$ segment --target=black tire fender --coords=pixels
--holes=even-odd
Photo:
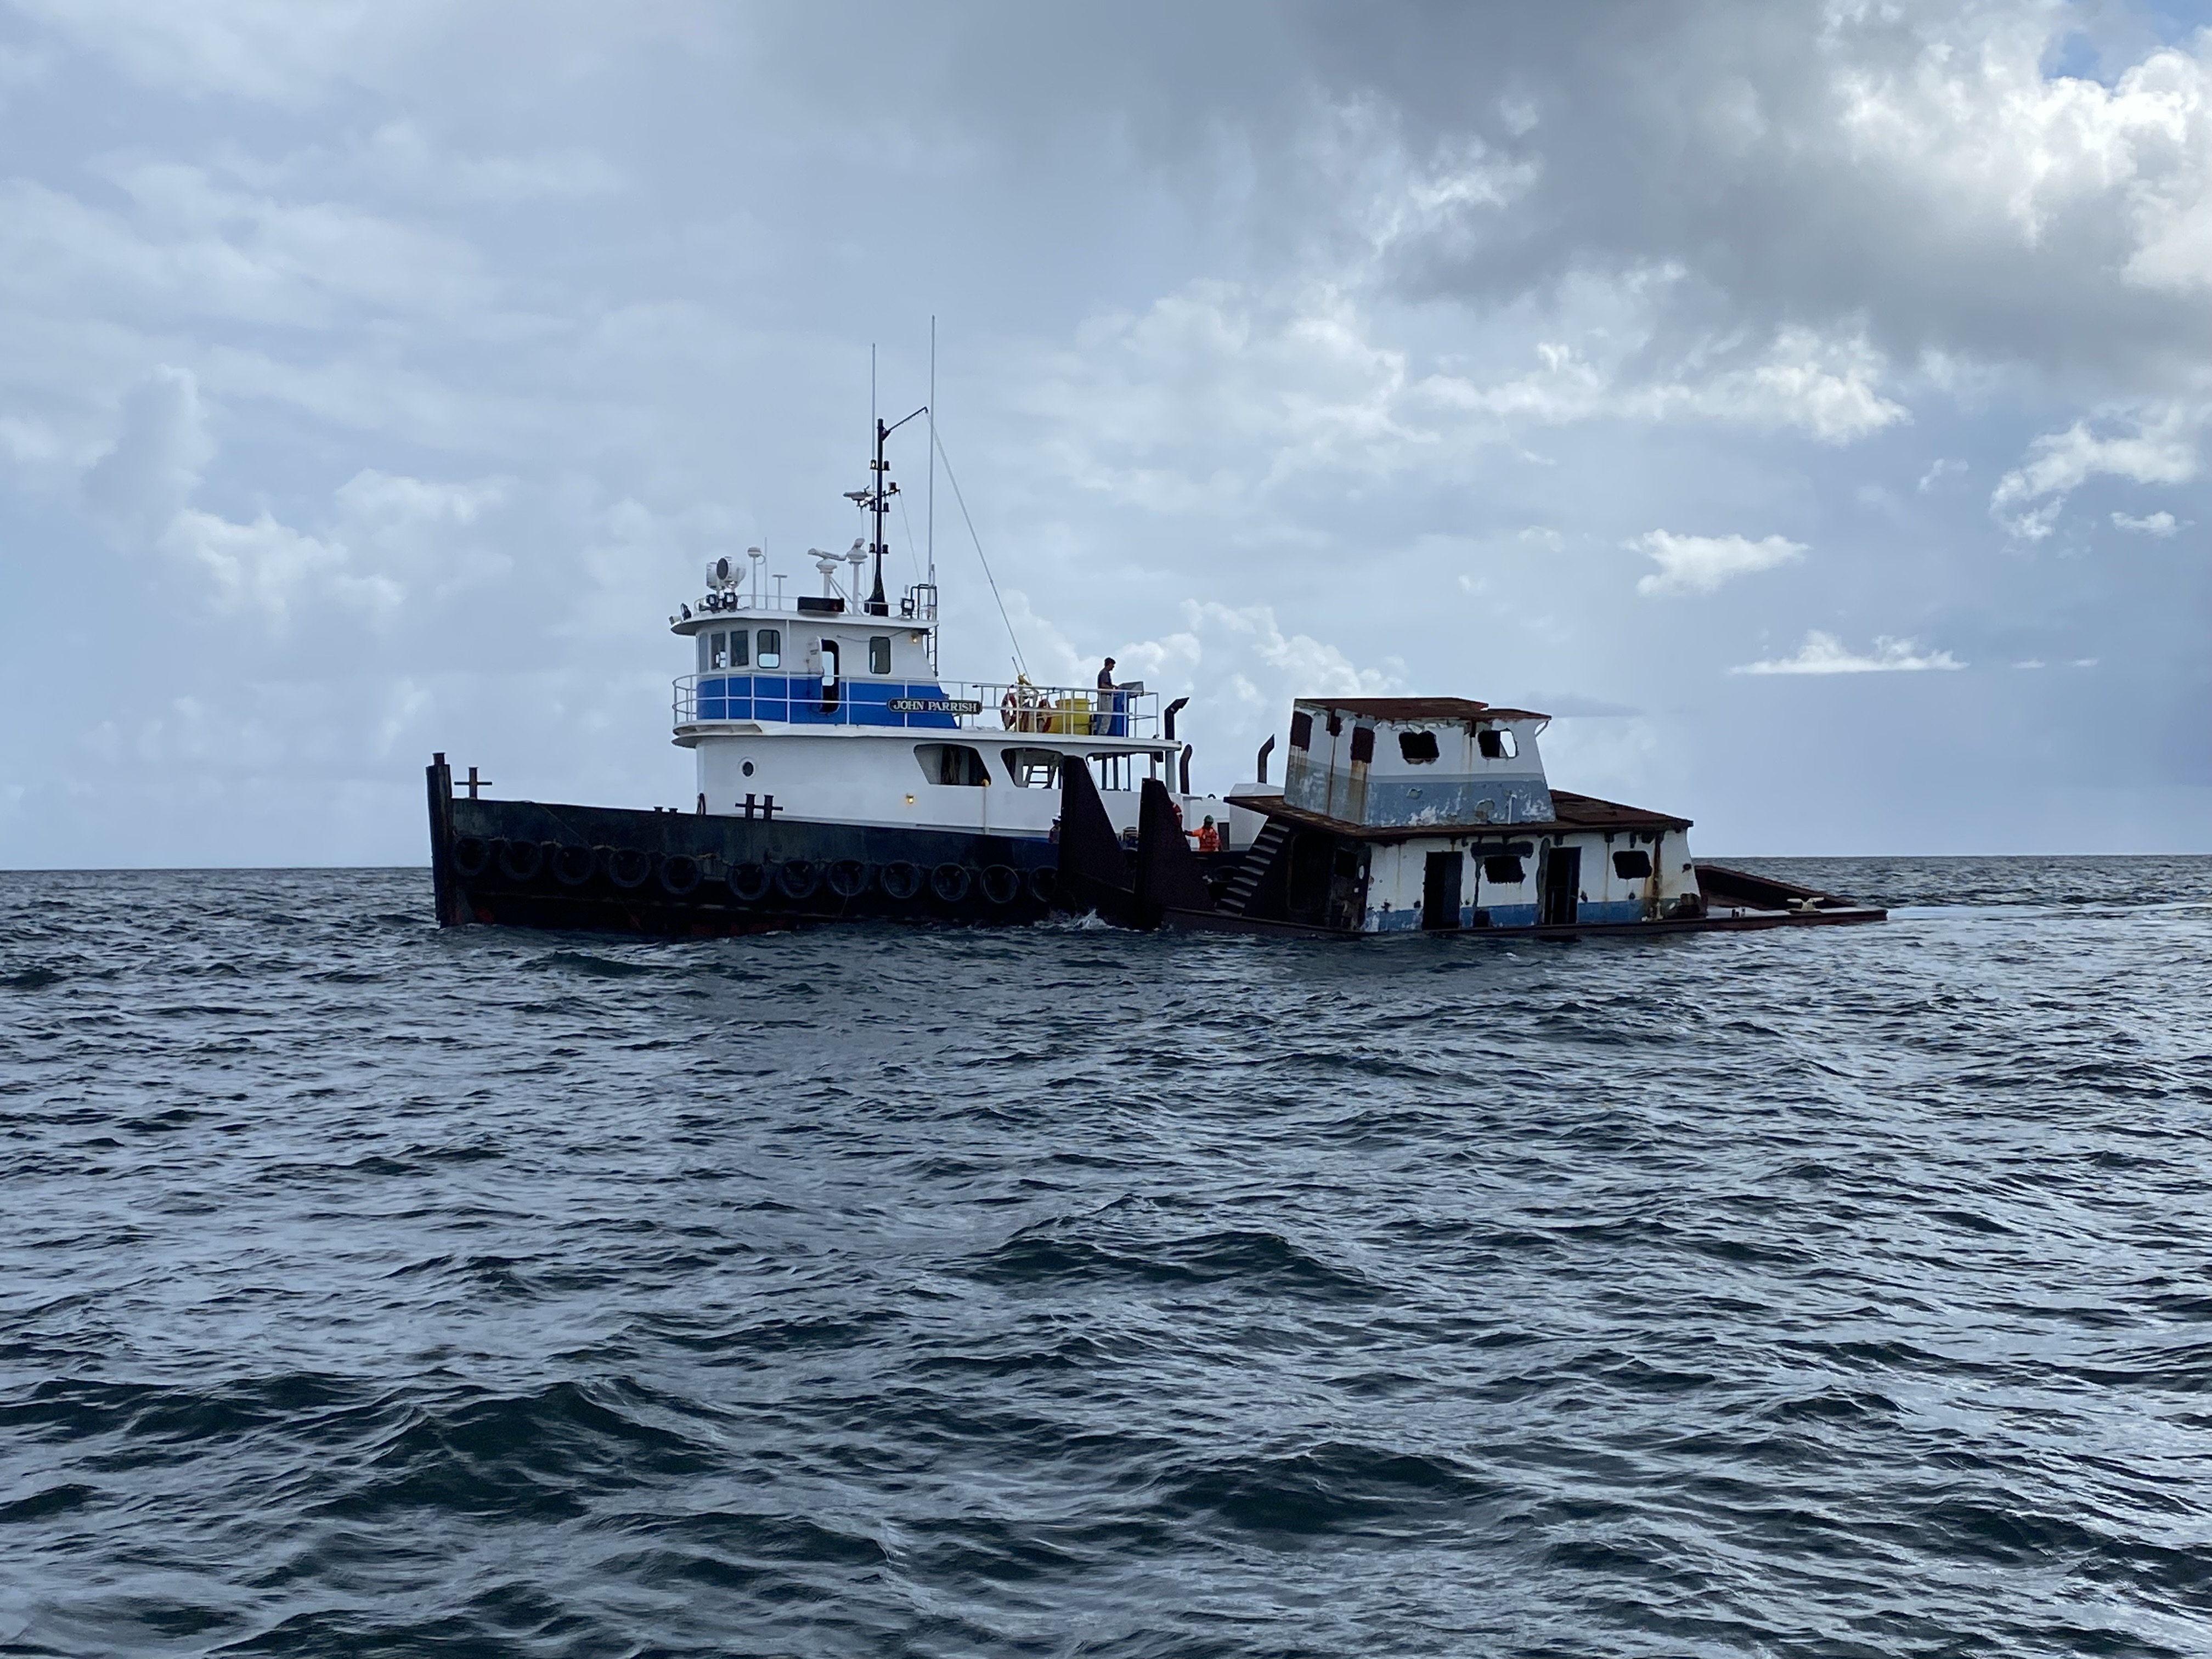
[[[903,902],[913,898],[921,890],[923,878],[920,868],[910,861],[901,860],[883,866],[878,875],[879,884],[886,896],[896,902]]]
[[[785,861],[776,868],[776,882],[779,888],[786,896],[794,900],[805,900],[815,893],[821,883],[821,867],[811,860],[801,859]]]
[[[501,843],[497,861],[499,871],[504,878],[519,884],[526,884],[534,881],[543,873],[546,861],[546,848],[539,842],[508,840]]]
[[[590,881],[598,866],[598,854],[592,847],[575,844],[564,844],[556,848],[552,856],[552,866],[556,879],[565,886],[580,887]]]
[[[664,890],[675,897],[689,896],[701,884],[702,872],[698,860],[689,854],[676,854],[664,856],[659,862],[659,883]]]
[[[456,839],[452,847],[452,862],[457,872],[466,878],[479,876],[491,865],[497,843],[476,836],[465,836]]]
[[[653,861],[651,854],[641,849],[602,848],[597,853],[610,880],[618,888],[633,890],[643,885],[653,873]]]
[[[970,873],[965,866],[947,861],[936,866],[930,874],[930,888],[936,897],[946,903],[957,903],[966,897],[971,884]]]
[[[842,859],[831,862],[827,868],[824,878],[831,892],[839,898],[848,900],[858,896],[867,890],[872,875],[870,866],[860,860]]]
[[[742,862],[732,866],[726,875],[726,884],[733,897],[744,903],[757,903],[767,896],[772,881],[771,872],[763,864],[752,862]]]
[[[1057,869],[1051,866],[1042,866],[1030,869],[1026,878],[1026,884],[1031,897],[1038,902],[1049,908],[1056,904],[1058,894]]]
[[[1021,896],[1023,884],[1020,872],[1008,866],[993,865],[984,868],[981,873],[980,883],[985,899],[994,906],[1002,908],[1013,903]]]

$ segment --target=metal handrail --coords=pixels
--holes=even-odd
[[[757,594],[738,586],[701,597],[692,604],[695,615],[709,618],[743,612],[786,617],[799,614],[797,595],[778,596]],[[935,589],[927,583],[907,588],[891,615],[872,619],[907,624],[936,622],[939,607]],[[860,605],[841,592],[836,597],[846,600],[848,616],[869,619]]]
[[[836,683],[834,704],[826,709],[820,681],[812,676],[738,669],[682,675],[672,683],[672,721],[678,729],[733,720],[783,724],[936,731],[957,730],[1156,741],[1160,724],[1159,695],[1142,690],[1037,685],[1024,681],[994,683],[901,682],[847,675]],[[701,683],[727,688],[718,695],[701,696]],[[763,680],[782,688],[781,693],[756,690]]]
[[[982,705],[981,711],[963,722],[969,726],[1050,735],[1089,735],[1156,739],[1160,725],[1159,695],[1144,690],[1042,685],[1018,679],[1013,683],[968,683],[963,695]]]

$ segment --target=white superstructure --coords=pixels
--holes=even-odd
[[[1012,683],[944,682],[938,671],[938,596],[934,584],[916,584],[894,603],[861,590],[871,552],[858,541],[844,556],[809,552],[820,577],[820,592],[786,598],[786,577],[769,577],[759,550],[750,550],[750,572],[725,557],[709,568],[705,594],[671,619],[672,631],[693,641],[693,670],[674,681],[673,741],[696,751],[700,812],[805,822],[1051,838],[1060,811],[1061,766],[1087,765],[1115,829],[1134,837],[1142,781],[1156,778],[1170,789],[1193,833],[1212,816],[1226,842],[1228,810],[1221,799],[1188,792],[1188,746],[1175,738],[1175,712],[1140,683],[1086,688]]]

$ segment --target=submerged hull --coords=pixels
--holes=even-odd
[[[1569,924],[1400,930],[1375,937],[1401,938],[1443,935],[1488,939],[1501,941],[1579,939],[1595,937],[1645,938],[1695,933],[1754,931],[1777,928],[1852,925],[1885,921],[1887,911],[1824,895],[1808,895],[1826,902],[1826,908],[1812,902],[1797,908],[1743,909],[1655,921],[1575,922]],[[1370,936],[1361,933],[1285,921],[1250,918],[1213,911],[1166,908],[1162,913],[1161,927],[1179,931],[1265,934],[1285,937],[1346,938]],[[1699,865],[1699,874],[1741,875],[1722,866]]]

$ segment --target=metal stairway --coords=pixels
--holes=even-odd
[[[1271,818],[1265,825],[1226,884],[1218,907],[1220,913],[1240,916],[1261,879],[1273,861],[1289,835],[1289,825],[1281,819]]]

